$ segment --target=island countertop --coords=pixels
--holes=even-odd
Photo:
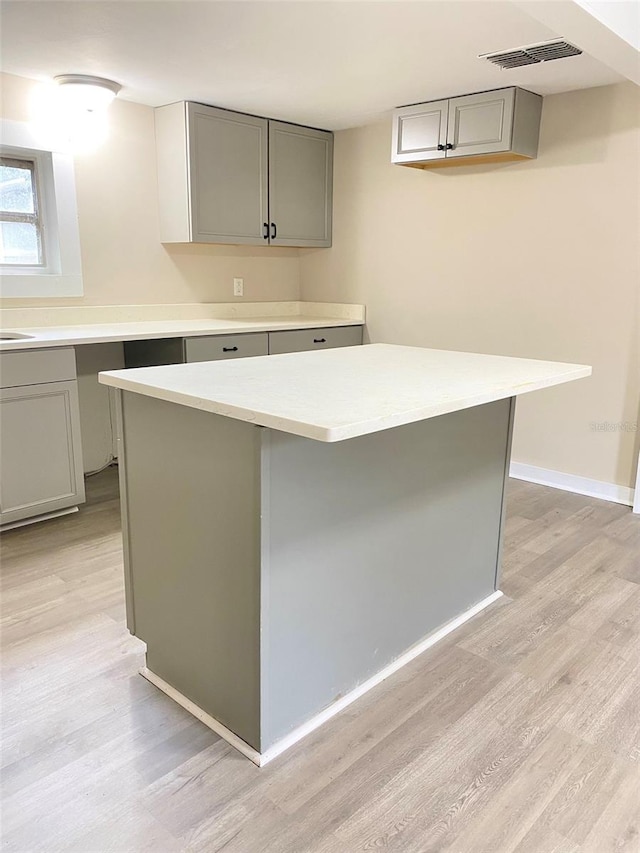
[[[231,361],[205,362],[102,372],[98,380],[105,385],[324,442],[336,442],[590,376],[591,366],[385,344],[372,344],[364,346],[248,358]]]

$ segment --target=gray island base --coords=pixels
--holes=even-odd
[[[101,381],[118,387],[121,479],[128,627],[147,644],[146,677],[257,763],[263,765],[499,597],[500,550],[515,398],[501,390],[501,398],[467,408],[446,394],[451,411],[431,417],[407,416],[407,422],[392,428],[352,426],[362,432],[347,440],[316,439],[259,424],[270,418],[256,409],[242,418],[203,410],[204,390],[175,402],[171,383],[184,383],[188,365],[104,373]],[[343,362],[352,368],[376,359],[374,345],[351,349],[371,355],[323,352],[248,359],[233,368],[253,376],[302,367],[313,387],[313,372]],[[538,367],[537,388],[588,375],[589,367],[530,362]],[[228,365],[199,364],[197,374],[219,405]]]

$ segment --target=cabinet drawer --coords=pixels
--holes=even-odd
[[[336,327],[274,332],[269,334],[269,354],[279,354],[319,349],[358,345],[362,344],[362,326],[349,326],[347,327]]]
[[[267,355],[269,351],[268,333],[252,333],[223,336],[194,337],[185,339],[185,362],[191,362],[206,361]]]
[[[42,349],[0,353],[0,387],[6,388],[70,380],[76,379],[76,372],[75,353],[73,348]]]

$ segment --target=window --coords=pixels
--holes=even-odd
[[[24,267],[29,266],[42,266],[44,262],[42,228],[40,219],[36,169],[35,160],[22,160],[6,157],[0,157],[0,264]]]
[[[73,159],[69,154],[52,148],[47,150],[45,142],[35,136],[28,124],[2,120],[0,124],[2,143],[0,149],[0,296],[13,298],[81,296],[83,292],[79,235]]]

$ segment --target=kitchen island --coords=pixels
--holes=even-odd
[[[590,375],[588,366],[377,344],[362,347],[101,373],[100,381],[117,389],[128,627],[148,645],[145,676],[258,764],[266,763],[498,597],[501,541],[515,396]]]

